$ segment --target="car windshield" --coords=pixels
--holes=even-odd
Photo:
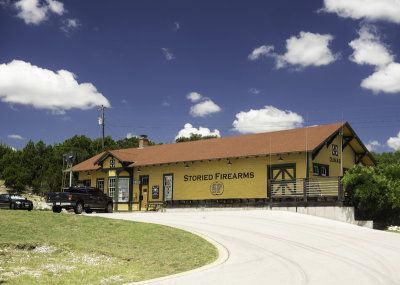
[[[26,198],[21,195],[11,195],[11,197],[9,198],[14,199],[24,199]]]

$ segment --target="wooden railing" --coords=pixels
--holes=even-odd
[[[341,177],[313,177],[309,178],[302,178],[282,180],[269,180],[268,187],[268,198],[286,198],[294,197],[304,198],[305,202],[310,197],[338,197],[338,201],[343,201],[344,196],[343,193],[343,187],[340,181]]]

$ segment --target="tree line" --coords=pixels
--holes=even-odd
[[[91,139],[83,135],[76,135],[60,143],[46,145],[42,140],[36,143],[30,140],[22,150],[15,150],[5,144],[0,143],[0,178],[5,181],[5,186],[16,192],[22,192],[30,189],[33,193],[42,195],[51,191],[58,191],[62,188],[63,172],[67,166],[63,156],[69,152],[75,153],[75,157],[74,165],[90,158],[102,152],[102,138]],[[104,150],[108,150],[138,147],[140,140],[136,137],[126,138],[115,141],[112,137],[108,136],[104,140]],[[154,145],[154,142],[149,141],[149,145]],[[78,178],[75,175],[74,180]]]
[[[4,180],[6,186],[16,192],[22,192],[29,190],[36,194],[43,195],[51,191],[58,191],[64,186],[62,181],[66,180],[65,171],[67,166],[63,156],[70,152],[74,153],[75,157],[74,165],[84,161],[102,152],[102,138],[90,139],[84,135],[76,135],[60,143],[46,145],[42,140],[36,143],[30,140],[22,150],[15,150],[5,144],[0,142],[0,179]],[[126,138],[116,141],[110,136],[104,137],[104,151],[109,150],[131,148],[137,148],[139,145],[139,137]],[[197,134],[191,134],[190,138],[177,138],[175,142],[182,142],[213,138],[216,136],[204,136]],[[149,145],[155,145],[155,142],[149,140]],[[72,180],[77,181],[77,173]]]

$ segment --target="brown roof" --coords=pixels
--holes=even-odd
[[[228,137],[161,145],[151,146],[140,149],[136,148],[113,150],[108,152],[123,162],[128,162],[130,167],[137,166],[193,161],[252,156],[306,151],[312,151],[322,144],[343,126],[348,125],[347,123],[337,123],[333,124],[264,133]],[[81,171],[97,169],[101,166],[93,164],[102,160],[102,156],[107,154],[107,152],[98,155],[73,167],[73,171]]]
[[[76,165],[71,169],[74,171],[83,171],[92,170],[96,170],[100,168],[100,165],[95,165],[95,163],[99,158],[105,154],[105,152],[103,152],[91,158]]]

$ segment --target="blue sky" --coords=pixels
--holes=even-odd
[[[398,108],[400,101],[400,62],[399,58],[400,36],[400,3],[396,0],[327,0],[297,1],[293,0],[271,1],[132,1],[0,0],[0,141],[18,149],[23,148],[29,139],[36,142],[41,139],[48,144],[61,142],[75,134],[83,134],[92,138],[101,137],[98,106],[105,105],[105,132],[117,140],[128,136],[147,134],[151,140],[164,143],[173,142],[178,134],[187,136],[192,132],[228,136],[348,121],[365,144],[371,149],[379,152],[400,149],[400,119]]]

